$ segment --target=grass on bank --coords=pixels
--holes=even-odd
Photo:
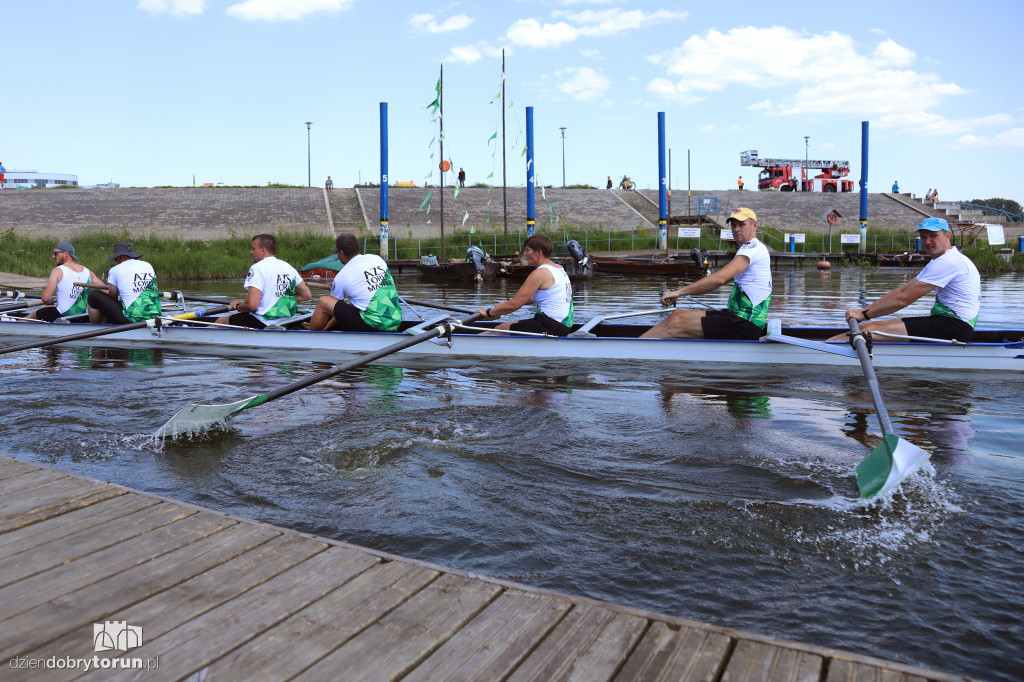
[[[113,264],[108,258],[117,242],[129,241],[144,260],[153,264],[159,278],[178,280],[231,280],[244,278],[251,264],[249,236],[202,240],[185,240],[154,236],[132,236],[128,231],[79,234],[73,241],[79,261],[102,277]],[[551,237],[560,253],[568,240],[574,239],[583,244],[588,252],[642,250],[655,251],[657,242],[656,229],[647,228],[618,232],[581,228],[537,231]],[[29,276],[46,277],[53,266],[52,249],[57,239],[30,237],[9,233],[0,236],[0,271]],[[298,268],[333,254],[334,240],[320,233],[287,232],[278,234],[278,256]],[[471,243],[492,254],[504,254],[504,233],[473,233],[455,229],[446,239],[446,257],[457,259],[463,256]],[[1024,256],[1015,253],[1009,260],[984,243],[963,250],[983,273],[1024,272]],[[440,238],[392,237],[389,241],[389,259],[418,259],[421,255],[440,253]],[[734,243],[719,238],[719,227],[705,227],[701,238],[676,238],[670,229],[669,247],[672,252],[685,253],[693,248],[734,250]],[[880,252],[909,250],[906,246],[894,249],[886,248],[889,244],[906,244],[907,232],[886,233],[876,230],[869,236],[868,251],[872,251],[872,236]],[[819,253],[824,250],[818,235],[807,234],[808,243],[797,246],[798,252]],[[509,252],[519,252],[526,235],[524,231],[509,231]],[[379,253],[379,238],[359,236],[363,252]],[[865,262],[856,260],[857,245],[847,245],[850,262],[865,266]]]
[[[130,235],[127,231],[84,233],[75,237],[72,242],[79,262],[103,278],[113,264],[108,258],[117,242],[130,242],[142,258],[153,265],[159,279],[188,280],[243,279],[252,263],[250,252],[251,241],[248,236],[202,240],[184,240],[165,237]],[[0,271],[29,276],[46,277],[53,267],[52,252],[56,239],[21,236],[12,233],[0,236]],[[297,267],[330,255],[334,249],[333,239],[320,233],[283,233],[277,235],[278,247],[277,256]]]

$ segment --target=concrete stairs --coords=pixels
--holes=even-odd
[[[357,234],[368,227],[356,189],[349,187],[341,187],[327,193],[335,235],[346,233]]]
[[[959,202],[935,203],[927,203],[923,198],[915,197],[909,193],[903,193],[895,194],[889,193],[885,196],[910,208],[921,215],[922,219],[928,217],[936,217],[955,222],[972,222],[997,224],[1006,222],[1004,215],[986,215],[980,210],[973,210],[963,209]]]
[[[659,209],[657,201],[653,201],[648,197],[639,191],[630,191],[619,189],[612,189],[612,193],[632,209],[652,227],[657,226],[659,219]]]

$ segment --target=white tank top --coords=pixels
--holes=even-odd
[[[57,283],[56,292],[56,306],[58,311],[62,316],[76,305],[86,292],[85,288],[76,285],[90,281],[90,273],[87,267],[78,273],[65,265],[59,265],[62,272],[62,279]],[[86,306],[82,300],[81,311],[74,311],[71,313],[85,312]]]
[[[572,289],[570,280],[564,269],[548,264],[543,264],[537,267],[549,270],[553,276],[555,282],[547,289],[539,289],[531,296],[531,301],[535,303],[538,311],[551,318],[563,324],[572,325]]]

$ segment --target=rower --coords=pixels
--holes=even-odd
[[[260,329],[265,328],[270,320],[291,317],[296,314],[297,304],[313,298],[311,292],[294,267],[276,257],[276,238],[269,234],[259,234],[252,239],[250,253],[254,262],[243,284],[248,293],[246,299],[232,301],[229,305],[234,314],[217,318],[216,323]]]
[[[89,289],[78,285],[84,283],[102,284],[102,280],[87,268],[77,262],[77,258],[73,244],[62,240],[53,247],[52,257],[57,266],[51,270],[41,298],[46,307],[34,311],[27,315],[27,319],[35,319],[52,322],[61,317],[69,317],[86,313]]]
[[[108,258],[117,264],[109,270],[107,290],[95,289],[88,294],[88,311],[90,323],[110,323],[122,325],[158,317],[161,313],[158,289],[153,266],[145,261],[141,260],[141,255],[132,249],[132,243],[123,242],[115,245],[113,255]]]
[[[402,321],[400,303],[394,281],[386,263],[381,257],[371,254],[361,254],[357,237],[347,232],[336,237],[336,250],[343,267],[333,279],[330,294],[319,298],[309,325],[310,330],[324,330],[384,332],[397,331]]]
[[[977,322],[981,303],[980,274],[973,262],[952,245],[950,228],[946,220],[932,217],[921,221],[917,231],[925,254],[931,256],[931,260],[917,277],[887,293],[864,308],[855,308],[846,310],[846,318],[866,323],[861,325],[861,330],[883,332],[888,334],[968,341],[972,335]],[[906,307],[932,291],[936,293],[935,302],[928,316],[923,316],[877,320],[873,318],[889,315]],[[886,337],[873,337],[874,341],[900,341],[905,339]],[[848,333],[842,333],[828,340],[847,340]]]
[[[514,296],[489,308],[481,308],[475,311],[490,319],[514,312],[530,302],[535,302],[537,312],[533,318],[498,324],[493,332],[482,332],[488,334],[507,330],[551,334],[557,336],[566,336],[572,331],[573,317],[572,286],[569,278],[563,267],[550,260],[554,250],[553,241],[545,235],[535,234],[524,240],[523,255],[529,265],[535,268]]]
[[[727,222],[739,247],[736,255],[725,267],[693,283],[662,294],[661,301],[663,306],[674,305],[679,297],[707,293],[733,281],[735,281],[725,310],[678,310],[673,312],[660,323],[643,334],[641,338],[693,338],[755,340],[763,336],[772,292],[772,282],[769,251],[755,236],[758,224],[755,212],[748,208],[737,208],[730,215]]]

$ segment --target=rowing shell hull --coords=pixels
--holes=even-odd
[[[536,337],[453,334],[451,346],[428,341],[401,351],[403,357],[498,359],[507,364],[527,358],[555,360],[661,361],[698,364],[703,366],[747,364],[860,367],[857,359],[769,341],[732,341],[635,338],[640,328],[632,325],[598,325],[596,337]],[[287,351],[290,358],[337,361],[341,354],[378,351],[408,336],[396,333],[326,332],[271,329],[260,330],[165,326],[157,330],[148,327],[75,342],[68,345],[138,348],[162,348],[181,352],[231,356],[252,355],[264,357],[277,351]],[[875,367],[908,369],[1024,371],[1024,331],[991,332],[993,338],[1019,340],[1008,343],[973,343],[963,346],[922,343],[874,343],[873,356]],[[104,325],[0,321],[0,343],[6,345],[22,339],[47,339],[110,326]],[[799,328],[785,329],[788,334],[800,334]],[[822,329],[809,329],[821,338]],[[835,346],[849,348],[843,342]]]

